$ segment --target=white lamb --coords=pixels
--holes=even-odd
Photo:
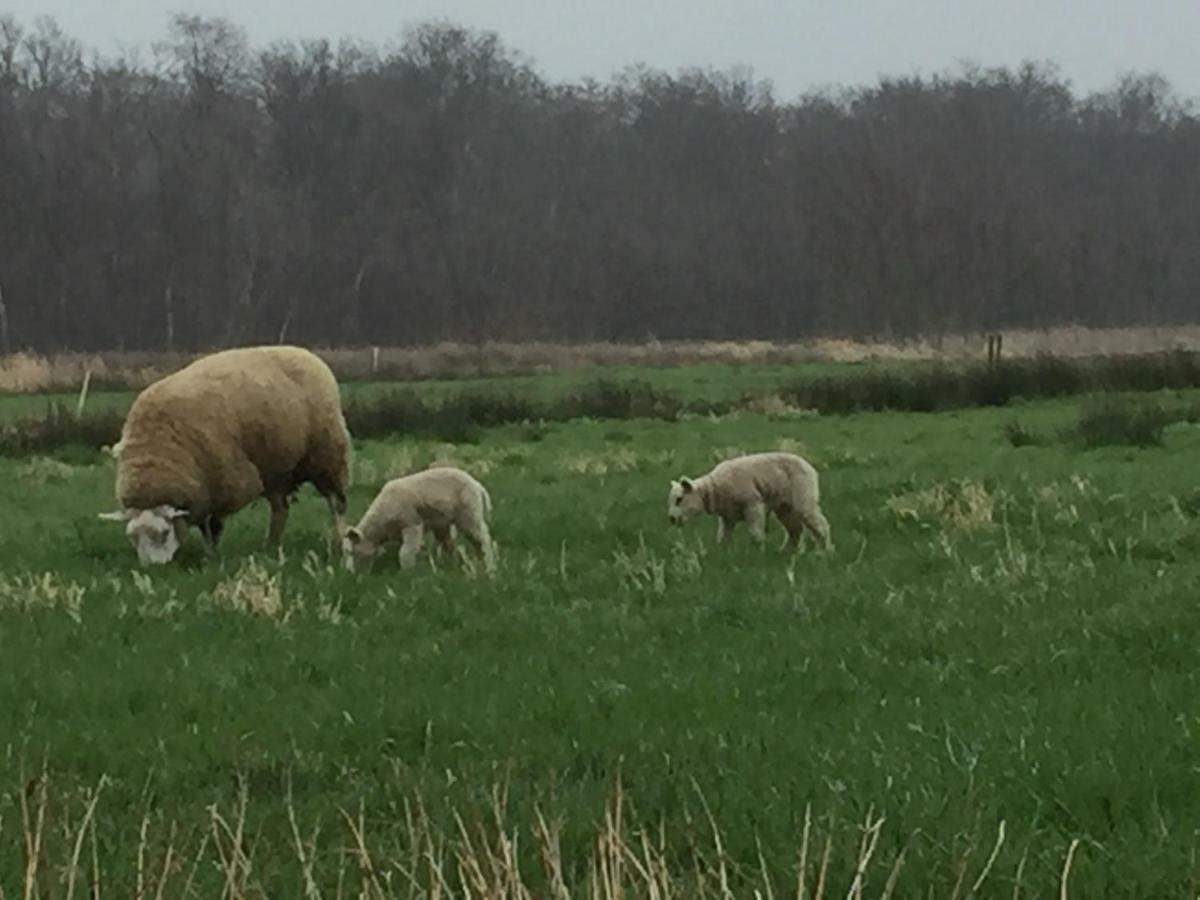
[[[718,516],[717,543],[722,542],[730,530],[740,521],[746,521],[754,541],[761,542],[765,537],[768,512],[774,513],[788,532],[787,546],[796,547],[804,530],[810,530],[823,548],[831,548],[830,527],[820,508],[818,476],[812,465],[800,457],[790,453],[772,452],[747,455],[721,462],[705,475],[694,480],[685,477],[671,483],[668,502],[668,515],[672,524],[679,525],[702,512]]]
[[[433,533],[443,551],[453,552],[453,528],[462,533],[482,557],[489,570],[493,563],[493,548],[488,525],[491,509],[490,496],[482,484],[461,469],[446,466],[432,468],[390,481],[382,488],[357,525],[346,530],[343,542],[344,556],[350,568],[375,556],[383,545],[399,541],[401,545],[399,556],[402,567],[411,568],[422,549],[427,528]]]

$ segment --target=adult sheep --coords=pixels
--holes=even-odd
[[[285,526],[291,497],[303,483],[310,483],[325,497],[333,517],[335,533],[340,534],[345,513],[351,449],[336,380],[328,366],[312,352],[298,347],[270,346],[228,350],[206,356],[149,386],[136,398],[126,418],[118,445],[116,491],[120,510],[100,517],[126,523],[126,532],[142,564],[168,562],[174,557],[190,525],[198,526],[211,550],[216,548],[226,518],[262,496],[270,503],[267,548],[276,549]]]
[[[804,530],[810,531],[823,548],[832,548],[829,525],[821,510],[818,473],[809,462],[794,454],[779,452],[767,452],[740,456],[721,462],[705,475],[695,479],[683,478],[672,482],[668,494],[668,517],[672,524],[679,525],[698,514],[707,513],[718,517],[717,543],[722,542],[739,521],[746,521],[754,541],[763,542],[768,513],[773,513],[786,528],[788,546],[796,547]]]

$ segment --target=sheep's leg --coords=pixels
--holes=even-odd
[[[288,517],[289,509],[289,497],[285,494],[272,494],[267,497],[270,507],[270,519],[266,541],[266,548],[272,552],[278,549]]]
[[[345,515],[347,508],[346,496],[342,492],[325,493],[325,498],[330,511],[333,526],[333,533],[332,542],[335,548],[340,548],[342,538],[346,529],[345,520]]]
[[[797,549],[800,545],[806,525],[797,510],[792,509],[777,515],[786,532],[784,548]]]
[[[458,527],[483,561],[489,572],[493,569],[495,560],[494,553],[494,547],[490,537],[490,532],[486,522],[481,518],[476,520],[460,522]]]
[[[409,569],[414,566],[424,544],[424,526],[419,523],[403,529],[401,546],[399,554],[400,564],[403,569]]]
[[[810,507],[798,509],[798,515],[806,527],[811,531],[822,548],[826,550],[832,549],[830,527],[826,519],[818,506],[814,505]]]
[[[767,510],[763,503],[753,503],[746,508],[744,516],[748,526],[751,536],[755,543],[761,544],[765,539]]]
[[[441,554],[446,558],[452,557],[454,549],[454,540],[451,525],[447,524],[446,525],[434,528],[433,531]]]
[[[785,531],[784,540],[784,548],[796,548],[800,546],[800,540],[804,533],[804,524],[793,510],[789,512],[783,512],[777,516]]]
[[[186,540],[189,526],[186,518],[179,517],[174,519],[172,523],[177,543],[182,546]]]
[[[733,527],[733,523],[728,523],[723,516],[718,516],[717,524],[716,543],[720,544],[724,543]]]
[[[208,556],[213,557],[217,555],[218,547],[224,526],[223,520],[219,517],[210,515],[201,522],[200,529]]]

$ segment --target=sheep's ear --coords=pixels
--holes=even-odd
[[[362,538],[362,534],[357,527],[352,526],[347,529],[344,536],[352,544],[356,544],[360,542]]]
[[[683,477],[679,483],[684,493],[691,493],[694,489],[694,483],[689,478]]]
[[[163,506],[157,510],[165,519],[172,521],[177,519],[186,518],[189,514],[187,510],[178,508],[171,506]]]
[[[116,511],[98,514],[98,518],[102,520],[109,521],[125,522],[131,517],[129,511],[125,510],[119,510],[121,511]]]

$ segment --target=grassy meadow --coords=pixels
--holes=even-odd
[[[615,897],[619,896],[1134,897],[1195,895],[1200,837],[1200,666],[1200,427],[1179,420],[1147,447],[1085,445],[1059,437],[1090,401],[1076,398],[934,413],[807,414],[787,406],[658,420],[531,422],[484,429],[466,443],[390,438],[357,442],[350,515],[358,517],[385,479],[443,459],[463,464],[490,488],[501,563],[490,578],[466,561],[401,573],[393,557],[362,573],[344,573],[325,552],[325,505],[307,488],[293,514],[280,559],[259,552],[267,517],[262,503],[230,520],[219,561],[206,561],[195,536],[172,568],[140,571],[120,529],[95,517],[113,506],[114,462],[93,448],[0,461],[0,656],[0,886],[4,896],[66,896],[102,885],[107,896]],[[777,522],[764,549],[752,546],[743,528],[718,549],[711,519],[673,530],[665,521],[668,479],[703,472],[725,455],[766,449],[793,449],[817,465],[836,550],[785,555]],[[698,396],[766,388],[777,370],[715,366],[642,373],[655,384]],[[42,398],[4,398],[0,416],[23,409]],[[1160,396],[1163,403],[1198,403],[1195,391]],[[120,405],[129,397],[96,395],[88,403]]]

